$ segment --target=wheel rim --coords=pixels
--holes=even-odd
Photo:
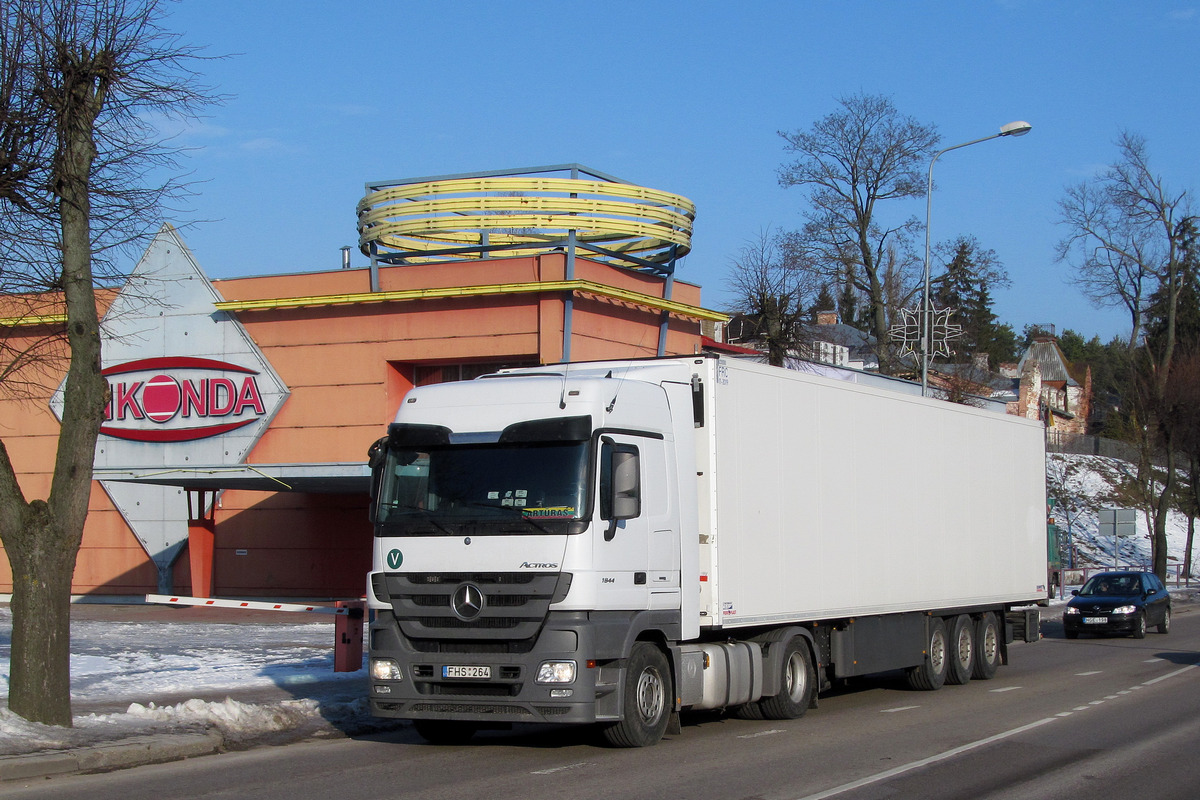
[[[996,661],[998,650],[997,636],[995,627],[988,624],[985,628],[982,645],[982,657],[990,664]]]
[[[945,669],[946,647],[945,637],[941,635],[936,635],[931,639],[929,656],[931,665],[935,674],[939,674]]]
[[[970,633],[966,626],[963,626],[959,633],[957,645],[957,656],[960,664],[965,665],[970,664],[972,653],[972,638]]]
[[[786,672],[786,683],[787,693],[793,702],[799,702],[803,700],[807,692],[808,675],[804,655],[800,652],[793,652],[789,659]]]
[[[645,669],[639,677],[636,692],[637,707],[640,715],[645,722],[652,723],[658,719],[662,712],[665,701],[664,686],[661,677],[655,669]]]

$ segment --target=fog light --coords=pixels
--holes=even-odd
[[[567,698],[573,695],[573,689],[552,689],[549,694],[553,698]]]
[[[547,661],[540,665],[536,678],[537,684],[572,683],[575,679],[576,665],[574,661]]]
[[[403,679],[399,666],[395,660],[387,658],[376,658],[370,660],[370,674],[373,679],[378,680],[384,680],[399,681]]]

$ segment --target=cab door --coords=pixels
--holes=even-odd
[[[644,464],[647,444],[655,440],[623,434],[612,433],[601,435],[597,468],[596,534],[593,539],[593,558],[599,603],[604,609],[639,610],[649,608],[650,520],[644,504],[647,489]]]

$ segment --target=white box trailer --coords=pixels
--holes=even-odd
[[[994,675],[1014,637],[1037,640],[1037,610],[1012,610],[1044,599],[1047,591],[1043,432],[1040,425],[1019,418],[806,373],[708,355],[509,370],[469,382],[415,388],[372,453],[376,561],[369,585],[372,713],[415,720],[419,731],[432,741],[461,740],[482,725],[522,722],[600,722],[615,745],[653,745],[685,709],[726,708],[771,718],[799,717],[834,679],[905,668],[914,687],[931,689]]]

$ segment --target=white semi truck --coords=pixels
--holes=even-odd
[[[528,722],[599,723],[611,744],[652,746],[690,709],[727,709],[756,718],[799,718],[835,680],[901,669],[915,688],[992,678],[1012,641],[1039,638],[1036,604],[1047,595],[1043,429],[1036,422],[974,408],[739,360],[704,355],[507,370],[472,381],[419,387],[408,394],[387,434],[371,449],[375,564],[368,581],[370,706],[375,716],[411,719],[430,742],[463,741],[482,727]]]

